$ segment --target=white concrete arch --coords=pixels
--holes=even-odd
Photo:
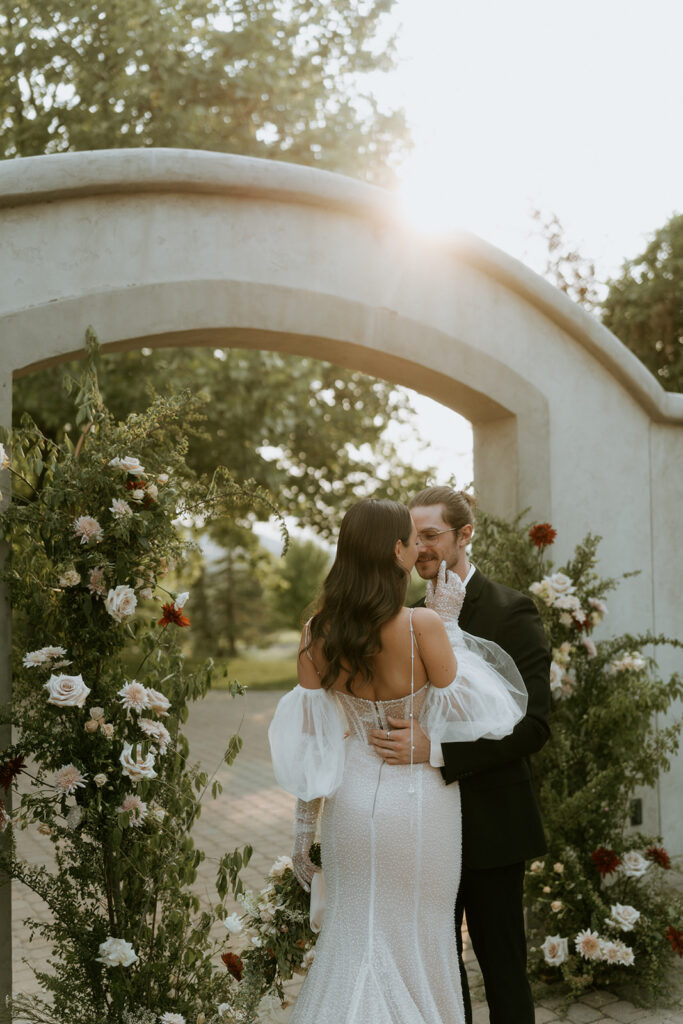
[[[683,395],[666,394],[628,349],[596,321],[523,265],[465,232],[439,242],[419,237],[402,223],[390,194],[347,178],[298,166],[205,152],[143,149],[64,154],[0,163],[0,422],[10,422],[12,377],[78,354],[87,324],[93,325],[105,350],[167,345],[250,346],[312,355],[413,387],[466,415],[474,423],[476,484],[485,507],[508,515],[524,508],[557,526],[559,558],[590,530],[604,534],[600,566],[609,576],[637,567],[643,575],[625,585],[612,605],[610,628],[676,632],[680,616],[681,547],[673,542],[683,500]],[[648,811],[647,828],[664,828],[670,848],[683,852],[683,826],[677,812],[680,772],[665,779]]]

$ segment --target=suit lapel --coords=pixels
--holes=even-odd
[[[462,629],[467,629],[468,622],[476,607],[485,583],[486,579],[478,569],[474,569],[476,570],[467,584],[465,597],[459,618],[459,623]]]

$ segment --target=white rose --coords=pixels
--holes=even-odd
[[[566,611],[574,611],[580,607],[580,601],[574,594],[564,594],[559,596],[554,600],[553,605],[556,608]]]
[[[105,600],[105,608],[112,618],[120,622],[134,614],[137,604],[137,598],[132,588],[126,585],[119,585],[114,589],[110,589]]]
[[[560,862],[556,862],[553,866],[554,873],[559,874],[564,874],[564,865]]]
[[[145,493],[143,489],[136,488],[131,492],[131,496],[133,500],[141,501],[144,499]]]
[[[179,610],[183,608],[189,597],[189,592],[183,592],[178,595],[173,603],[175,608]]]
[[[611,905],[610,912],[610,917],[606,919],[606,923],[613,925],[624,931],[628,931],[632,930],[642,914],[632,906],[617,904]]]
[[[122,458],[113,458],[108,464],[114,468],[123,470],[129,474],[134,475],[144,475],[144,468],[138,459],[134,457],[129,456]]]
[[[170,1012],[164,1012],[159,1019],[161,1024],[186,1024],[185,1018],[182,1014]]]
[[[281,877],[288,869],[292,869],[293,865],[292,859],[287,856],[280,856],[274,863],[270,870],[269,874],[275,877]]]
[[[563,669],[554,661],[552,661],[550,667],[550,685],[551,693],[558,696],[562,689]]]
[[[571,615],[567,612],[562,612],[559,617],[559,621],[562,626],[568,627],[572,626],[572,619]]]
[[[0,442],[0,470],[7,469],[10,465],[10,459],[8,454],[3,444]]]
[[[60,586],[65,587],[69,587],[76,586],[81,580],[81,575],[74,569],[72,568],[67,570],[59,576],[58,581]]]
[[[11,823],[11,818],[7,813],[5,809],[4,803],[0,799],[0,833],[3,833]]]
[[[137,960],[138,958],[131,944],[125,940],[118,938],[109,937],[106,941],[99,945],[99,950],[100,956],[95,960],[110,968],[118,966],[129,966]]]
[[[98,788],[102,788],[106,784],[107,778],[106,774],[102,773],[97,773],[93,778],[93,782]]]
[[[563,573],[559,572],[547,577],[548,583],[557,596],[574,593],[575,588],[570,578]]]
[[[148,497],[149,497],[153,500],[157,500],[158,496],[158,490],[157,486],[153,483],[148,483],[145,490]]]
[[[160,692],[152,688],[147,688],[147,695],[149,703],[149,708],[160,715],[166,716],[170,707],[170,701]]]
[[[563,904],[561,900],[556,900],[551,902],[551,909],[554,913],[558,913],[563,909]]]
[[[136,745],[134,751],[131,744],[125,742],[120,758],[123,774],[129,777],[135,783],[142,780],[155,778],[157,773],[154,769],[154,756],[150,751],[145,758],[142,753],[142,748],[140,744]]]
[[[84,724],[85,731],[89,734],[93,734],[97,732],[99,724],[96,720],[92,719],[88,719]]]
[[[100,728],[105,737],[109,739],[113,737],[114,730],[113,723],[100,722]]]
[[[645,859],[641,854],[634,850],[625,852],[621,858],[622,862],[619,869],[624,876],[636,878],[641,877],[648,869],[650,862]]]
[[[81,676],[55,675],[53,674],[44,686],[49,692],[48,703],[61,707],[83,707],[90,690],[85,684]]]
[[[166,473],[160,473],[157,478],[159,483],[163,484],[167,483],[169,479],[169,475]]]
[[[557,936],[547,936],[541,947],[544,955],[545,962],[552,966],[558,966],[564,962],[568,956],[568,938]]]
[[[240,917],[235,912],[225,918],[223,923],[227,930],[231,934],[240,934],[243,930],[243,925]]]
[[[530,871],[533,873],[539,873],[543,871],[544,867],[544,861],[540,860],[535,860],[537,861],[532,862],[530,866]]]

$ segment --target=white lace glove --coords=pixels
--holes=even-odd
[[[295,876],[305,891],[309,892],[311,880],[318,868],[310,859],[309,853],[311,845],[315,839],[317,824],[323,798],[317,798],[310,801],[305,801],[297,799],[295,807],[294,828],[294,846],[292,855],[293,869]]]
[[[432,580],[427,581],[425,600],[425,605],[436,612],[443,621],[449,640],[452,644],[456,643],[461,634],[458,620],[466,592],[466,588],[457,572],[447,570],[445,559],[440,565],[436,581]]]

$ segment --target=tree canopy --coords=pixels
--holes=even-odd
[[[130,412],[144,412],[152,394],[179,392],[189,384],[196,395],[205,399],[205,420],[188,426],[190,445],[187,462],[196,474],[210,474],[218,462],[228,467],[236,481],[253,480],[271,493],[281,512],[329,537],[334,533],[348,504],[370,494],[400,500],[424,486],[429,473],[415,471],[383,435],[390,422],[406,420],[410,414],[409,401],[389,383],[312,359],[254,350],[169,349],[147,350],[101,357],[99,371],[101,393],[114,416],[121,420]],[[27,411],[47,435],[60,440],[66,431],[75,434],[72,397],[63,389],[62,375],[49,368],[17,380],[14,389],[15,424]],[[246,506],[241,520],[245,526],[258,512]],[[66,377],[79,374],[79,363],[66,366]]]
[[[403,113],[380,110],[375,99],[363,89],[363,75],[393,67],[395,46],[382,21],[395,0],[0,0],[0,156],[9,157],[79,150],[149,146],[205,149],[280,159],[355,174],[386,184],[391,158],[398,155],[406,135]]]
[[[605,325],[634,352],[667,390],[683,392],[683,214],[672,217],[662,228],[655,232],[650,242],[641,254],[623,264],[621,275],[608,282],[608,293],[602,305],[602,319]]]

